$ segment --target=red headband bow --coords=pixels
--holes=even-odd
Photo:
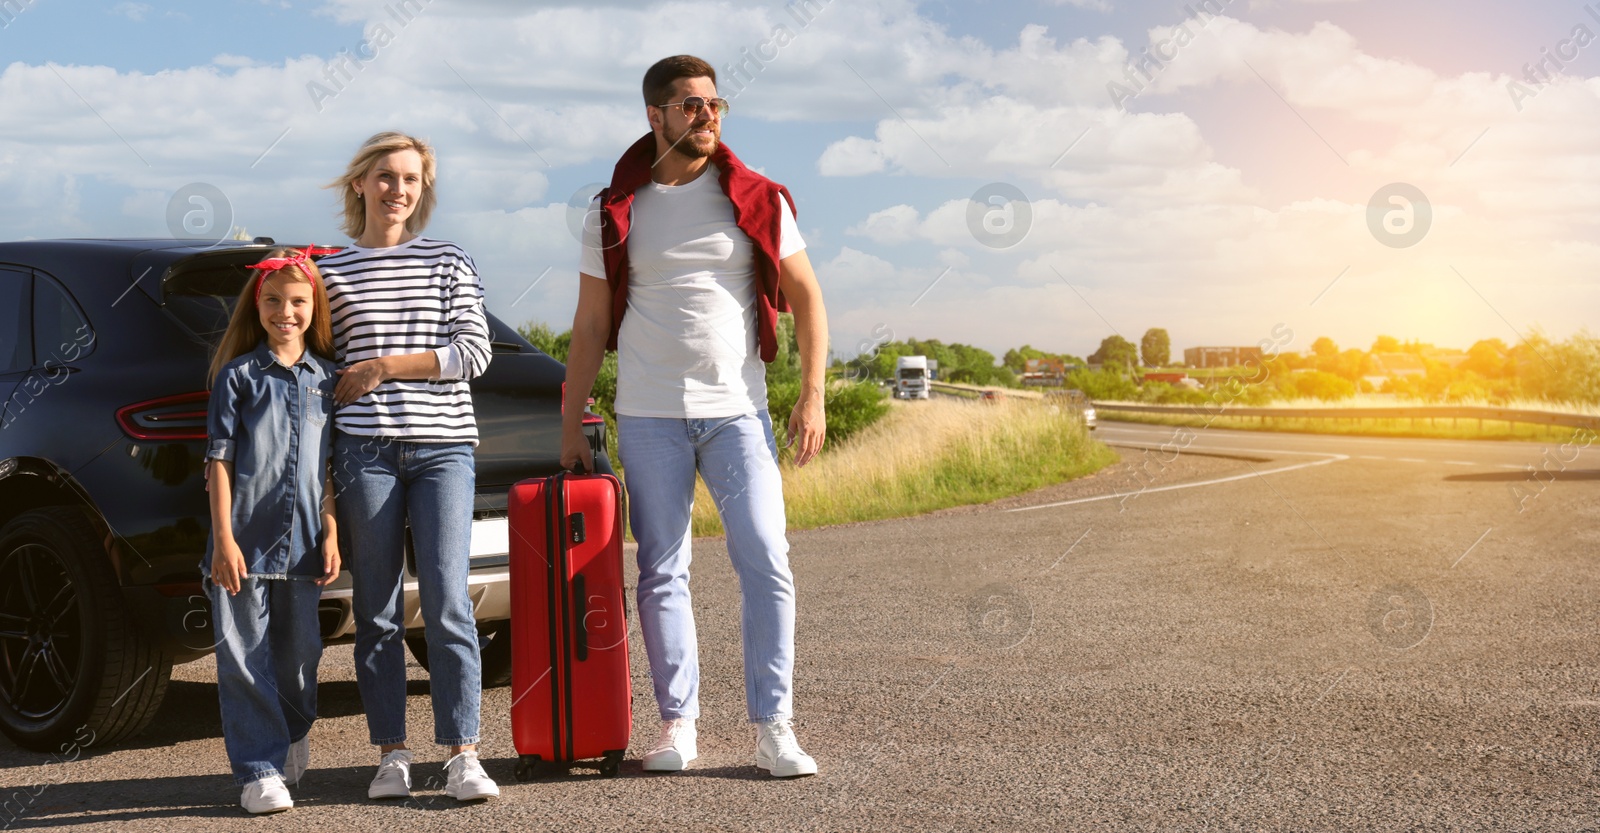
[[[258,306],[262,287],[267,276],[287,267],[294,266],[299,267],[306,263],[311,257],[332,254],[341,250],[337,248],[309,246],[305,249],[301,250],[290,256],[267,258],[245,268],[260,270],[255,286],[255,301]],[[315,287],[316,280],[314,274],[308,270],[301,270]]]

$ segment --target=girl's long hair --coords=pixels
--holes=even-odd
[[[313,288],[314,308],[305,339],[307,348],[325,359],[334,360],[334,349],[328,298],[322,277],[314,262],[308,259],[302,265],[286,267],[259,277],[252,271],[252,278],[244,285],[227,327],[213,355],[207,379],[208,389],[212,386],[223,368],[231,361],[254,350],[266,336],[256,301],[257,284],[275,276],[284,275],[297,282],[310,282]],[[291,248],[276,248],[262,259],[293,256],[299,252]]]

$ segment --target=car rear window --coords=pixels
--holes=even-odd
[[[239,252],[222,252],[189,258],[174,264],[163,283],[164,307],[190,331],[210,344],[216,344],[225,330],[238,297],[251,276],[247,266],[260,260],[263,254],[259,249]]]
[[[93,351],[94,333],[64,289],[50,279],[40,276],[35,283],[34,313],[35,363],[44,365],[51,359],[58,361],[72,361]]]
[[[29,306],[27,302],[30,273],[0,269],[0,373],[27,369],[32,364]]]

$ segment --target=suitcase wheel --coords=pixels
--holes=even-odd
[[[541,766],[541,757],[537,755],[524,755],[519,757],[514,769],[514,777],[519,782],[525,782],[539,777]]]
[[[604,753],[602,761],[599,765],[599,772],[602,777],[610,778],[617,777],[619,766],[623,758],[624,750],[611,750]]]

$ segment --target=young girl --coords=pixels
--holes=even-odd
[[[236,783],[243,787],[241,806],[251,813],[280,812],[293,806],[284,780],[297,782],[308,765],[308,733],[316,714],[316,675],[322,649],[317,612],[321,588],[337,578],[340,567],[329,466],[335,378],[328,299],[320,274],[309,257],[322,251],[279,249],[254,266],[212,362],[206,462],[213,530],[202,565],[215,622],[218,687],[226,747]]]

